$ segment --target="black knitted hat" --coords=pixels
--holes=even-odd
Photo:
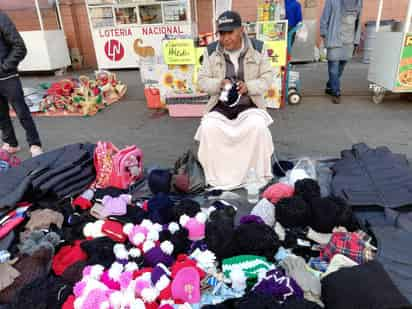
[[[286,198],[282,199],[277,203],[275,213],[276,219],[282,226],[286,228],[299,227],[304,227],[308,226],[310,221],[311,215],[311,210],[309,205],[304,201],[302,197],[298,196],[292,196],[294,197]]]

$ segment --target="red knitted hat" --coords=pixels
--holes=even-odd
[[[123,225],[119,222],[107,220],[103,225],[102,228],[102,232],[108,237],[117,242],[121,242],[122,243],[126,241],[127,237],[123,232]]]
[[[53,258],[52,266],[53,270],[56,275],[60,276],[65,272],[66,268],[79,261],[85,261],[88,257],[84,251],[80,248],[81,241],[75,241],[73,246],[70,245],[62,247],[57,254]]]

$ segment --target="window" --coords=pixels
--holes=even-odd
[[[118,24],[136,24],[137,22],[137,16],[136,12],[137,8],[135,7],[123,7],[119,8],[115,8],[116,22]]]
[[[155,4],[151,5],[140,5],[139,8],[139,14],[140,20],[142,24],[156,24],[161,23],[163,22],[162,13],[162,9],[160,4]]]

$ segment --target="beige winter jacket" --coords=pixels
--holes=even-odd
[[[268,57],[264,49],[261,53],[253,48],[249,39],[246,35],[242,38],[246,40],[247,51],[244,60],[244,72],[245,82],[248,89],[248,93],[254,104],[259,108],[266,109],[266,105],[263,96],[270,86],[274,78],[274,71]],[[205,52],[202,66],[199,72],[198,79],[198,83],[200,90],[210,95],[211,97],[206,108],[206,112],[211,111],[214,107],[217,104],[221,89],[221,82],[225,77],[226,65],[222,47],[219,44],[215,52],[209,56],[207,49]]]

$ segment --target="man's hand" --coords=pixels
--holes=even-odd
[[[246,95],[248,93],[248,89],[246,85],[243,81],[239,81],[237,84],[237,89],[239,93],[239,94],[244,95]]]

